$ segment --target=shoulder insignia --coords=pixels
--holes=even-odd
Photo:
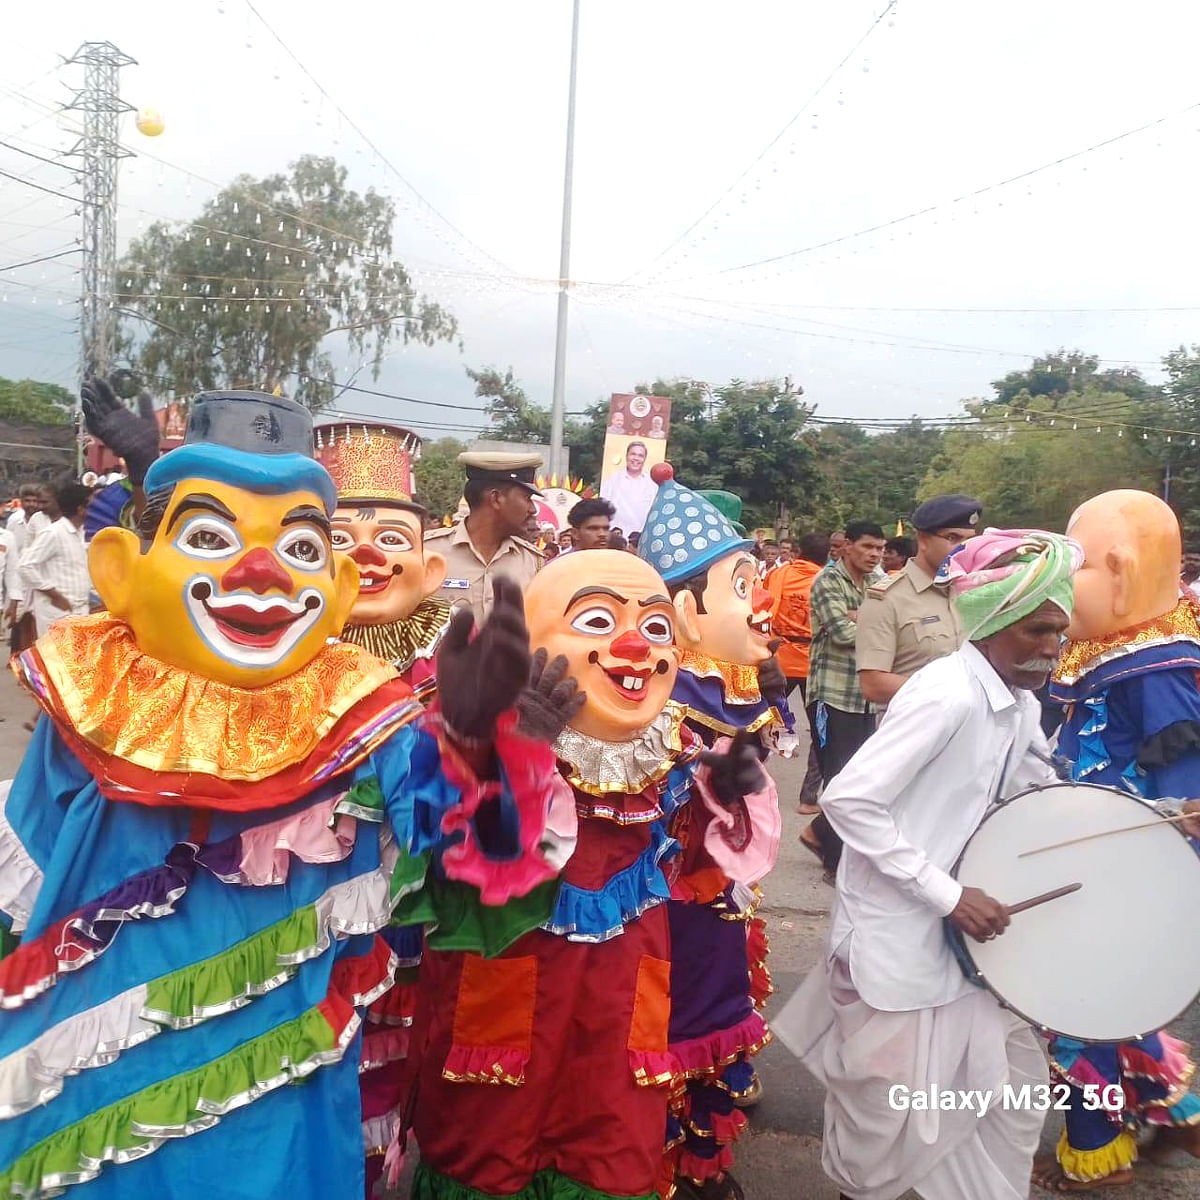
[[[886,592],[899,581],[902,576],[902,572],[898,572],[871,585],[867,591],[867,596],[875,598],[883,598]]]
[[[454,531],[454,526],[447,526],[449,527],[436,528],[428,531],[423,534],[423,541],[428,541],[433,540],[451,535]]]

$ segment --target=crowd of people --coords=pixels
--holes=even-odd
[[[936,495],[903,516],[909,537],[860,519],[828,533],[750,537],[734,494],[690,487],[667,466],[644,478],[642,445],[614,494],[579,500],[553,537],[537,526],[538,455],[466,452],[463,518],[436,526],[413,494],[414,434],[384,422],[322,423],[284,396],[209,393],[194,398],[183,445],[167,453],[101,380],[83,392],[89,427],[126,461],[128,476],[99,488],[72,481],[20,489],[0,539],[15,672],[40,712],[20,773],[0,788],[0,1008],[0,1195],[262,1195],[285,1185],[299,1198],[379,1194],[414,1145],[419,1200],[742,1200],[734,1149],[764,1088],[754,1061],[772,1035],[763,1012],[772,989],[762,905],[783,830],[771,756],[808,755],[796,806],[834,897],[825,954],[771,1025],[826,1089],[822,1165],[845,1199],[1012,1200],[1030,1189],[1083,1190],[1132,1179],[1139,1128],[1157,1131],[1156,1151],[1200,1153],[1200,1109],[1187,1048],[1163,1029],[1107,1044],[1035,1028],[972,974],[968,944],[1015,936],[1014,907],[955,875],[955,862],[997,804],[1064,778],[1116,787],[1189,838],[1200,839],[1200,554],[1183,554],[1176,516],[1151,494],[1113,491],[1083,503],[1066,531],[988,529],[979,499]],[[922,1113],[890,1103],[894,1084],[957,1095],[1053,1080],[1070,1099],[1056,1154],[1034,1161],[1045,1113],[1032,1106]],[[1099,1084],[1120,1092],[1102,1112],[1088,1101]],[[1067,940],[1081,909],[1056,908]]]

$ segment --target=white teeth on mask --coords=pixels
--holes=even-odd
[[[637,691],[642,689],[644,685],[644,680],[637,677],[627,676],[623,677],[621,685],[628,690],[632,690]]]

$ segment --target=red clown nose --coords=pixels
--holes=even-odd
[[[362,543],[355,546],[349,553],[349,557],[360,566],[386,566],[387,558],[378,548],[368,543]]]
[[[633,662],[643,661],[650,655],[650,645],[646,639],[635,630],[629,630],[617,637],[610,643],[609,650],[614,657],[620,658]]]
[[[763,611],[770,607],[772,603],[772,596],[769,590],[757,585],[753,587],[751,599],[753,613]]]
[[[261,595],[272,589],[278,589],[290,595],[293,590],[292,578],[280,565],[273,554],[263,547],[257,547],[244,556],[220,579],[221,588],[227,592],[244,588]]]

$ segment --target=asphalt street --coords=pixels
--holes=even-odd
[[[758,1061],[765,1090],[763,1101],[751,1112],[751,1134],[738,1146],[735,1173],[750,1200],[836,1200],[837,1192],[821,1171],[820,1154],[823,1090],[789,1052],[778,1044],[767,1047]],[[776,992],[768,1008],[768,1016],[788,998],[806,972],[819,960],[833,892],[822,881],[818,866],[796,838],[806,820],[795,813],[804,759],[803,755],[790,762],[777,761],[772,765],[784,814],[784,838],[779,863],[765,885],[766,901],[761,912],[767,919],[772,948],[771,965]],[[1135,1183],[1119,1192],[1127,1200],[1182,1200],[1200,1195],[1200,1163],[1185,1157],[1167,1167],[1138,1164]],[[21,724],[33,713],[33,704],[20,692],[8,671],[0,679],[0,779],[7,779],[16,771],[28,737]],[[1171,1030],[1194,1045],[1200,1045],[1200,1008],[1198,1004]],[[1136,976],[1136,954],[1114,949],[1114,960],[1107,968],[1112,978]],[[1046,1124],[1045,1146],[1050,1149],[1061,1127],[1052,1113]],[[1095,986],[1105,986],[1105,975],[1098,973]],[[1186,928],[1180,936],[1196,937],[1195,929]]]

